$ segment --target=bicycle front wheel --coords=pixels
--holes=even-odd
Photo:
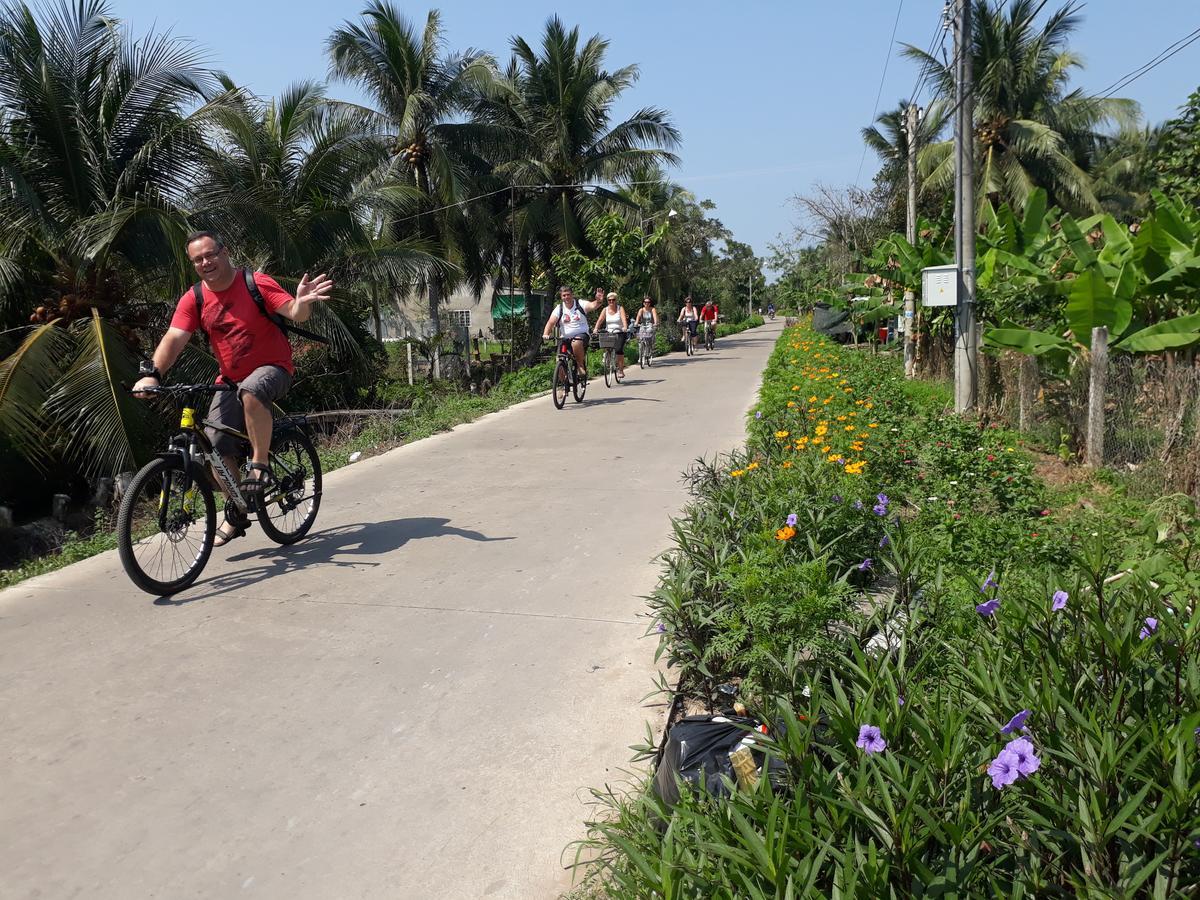
[[[198,471],[189,472],[178,457],[156,459],[144,467],[133,477],[122,500],[117,517],[117,544],[123,568],[132,581],[145,592],[162,596],[174,594],[192,584],[204,568],[212,552],[217,525],[217,510],[212,489],[204,475]]]
[[[577,367],[575,380],[572,387],[572,391],[576,402],[582,402],[587,388],[587,379]]]
[[[560,409],[564,407],[570,387],[570,381],[567,366],[563,360],[559,360],[552,375],[552,397],[555,407]]]
[[[613,374],[615,371],[615,365],[613,357],[614,351],[606,348],[604,356],[603,372],[606,387],[611,387],[613,378]]]
[[[320,503],[322,490],[322,472],[320,460],[309,436],[297,427],[281,429],[273,437],[269,463],[272,475],[272,484],[266,488],[257,509],[258,519],[267,537],[279,544],[287,545],[297,542],[306,535],[314,523]]]

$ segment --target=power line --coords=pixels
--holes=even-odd
[[[893,49],[904,0],[899,0],[897,12],[892,32],[876,98],[870,121],[873,125],[877,114],[889,64]],[[858,186],[869,147],[864,143],[864,147],[855,181],[855,187]]]
[[[1170,45],[1149,61],[1119,79],[1099,94],[1097,99],[1108,99],[1117,91],[1122,89],[1162,64],[1200,38],[1200,28],[1197,29]]]
[[[933,69],[933,64],[936,60],[934,53],[935,47],[939,42],[939,37],[943,46],[948,29],[948,20],[949,0],[945,0],[945,4],[934,32],[926,51],[926,58],[922,63],[917,79],[909,98],[908,105],[912,105],[931,74]]]

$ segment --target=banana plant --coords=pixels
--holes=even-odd
[[[1108,214],[1078,220],[1066,215],[1057,220],[1058,237],[1043,237],[1045,230],[1036,226],[1014,233],[1003,216],[997,215],[998,230],[981,266],[980,288],[988,289],[1001,282],[1016,283],[1045,297],[1062,297],[1058,312],[1066,331],[1060,335],[1007,322],[985,332],[984,344],[994,349],[1014,350],[1060,363],[1091,346],[1092,328],[1107,327],[1110,337],[1110,349],[1121,352],[1152,353],[1187,347],[1200,342],[1200,315],[1183,312],[1200,289],[1200,216],[1157,192],[1156,207],[1147,220],[1131,232]]]

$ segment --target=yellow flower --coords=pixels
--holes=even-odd
[[[793,465],[792,461],[786,460],[781,463],[781,468],[787,469],[792,467]]]
[[[854,475],[861,475],[866,464],[865,461],[860,461],[849,463],[844,466],[844,471],[849,474]]]
[[[797,534],[796,529],[790,526],[784,526],[783,528],[776,530],[775,535],[776,539],[780,541],[787,541],[793,538]]]
[[[857,452],[861,452],[864,448],[864,446],[861,441],[856,441],[851,443],[850,448],[851,449]]]
[[[795,440],[798,446],[803,446],[809,442],[809,436],[803,436]]]
[[[826,425],[822,424],[816,427],[815,432],[816,437],[823,437],[827,433],[828,429]]]
[[[759,462],[752,462],[746,467],[748,472],[759,468]]]
[[[878,423],[869,423],[867,428],[876,428],[878,427]]]
[[[787,408],[795,408],[797,404],[793,401],[788,401],[787,406]]]
[[[827,460],[833,462],[837,462],[841,457],[836,453],[831,453],[827,456]]]
[[[775,432],[775,437],[781,440],[787,438],[790,434],[790,432],[786,430],[780,430]]]
[[[848,432],[853,432],[856,426],[852,424],[845,426],[844,430]]]
[[[826,445],[821,448],[821,452],[824,453],[828,453],[831,449],[830,445]]]
[[[844,421],[848,418],[847,417],[846,415],[840,415],[836,417],[836,420],[840,422]]]
[[[745,470],[737,469],[730,472],[730,477],[735,478],[741,477],[746,474]]]
[[[816,395],[815,395],[808,397],[808,402],[811,404],[817,402],[818,399]]]

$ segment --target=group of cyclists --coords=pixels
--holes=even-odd
[[[560,301],[551,312],[543,330],[543,339],[549,341],[557,330],[557,339],[569,342],[579,371],[586,380],[586,352],[592,336],[604,332],[617,336],[616,357],[619,376],[624,376],[624,347],[632,331],[642,340],[653,340],[654,332],[661,322],[653,299],[646,295],[632,321],[620,303],[617,292],[605,292],[603,288],[597,288],[591,301],[576,299],[572,288],[563,285],[559,290]],[[700,328],[715,329],[720,315],[718,305],[710,300],[698,307],[691,296],[687,296],[676,320],[684,329],[692,350],[698,346]],[[588,315],[600,310],[594,326],[590,326]]]

